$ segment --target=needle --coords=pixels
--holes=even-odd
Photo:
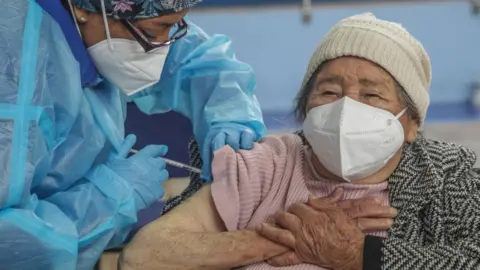
[[[195,167],[179,162],[169,159],[162,157],[166,164],[179,168],[184,169],[188,171],[200,174],[201,173],[201,169]],[[138,153],[138,150],[132,149],[131,152],[135,154],[136,153]]]

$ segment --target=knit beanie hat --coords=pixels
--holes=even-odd
[[[354,56],[366,59],[375,63],[382,67],[392,75],[400,84],[415,104],[420,116],[420,124],[424,121],[429,104],[429,96],[428,92],[431,82],[431,64],[427,53],[420,42],[407,32],[400,24],[378,19],[372,13],[363,13],[342,20],[333,27],[322,40],[311,58],[302,85],[302,89],[306,86],[313,74],[323,62],[344,56]]]

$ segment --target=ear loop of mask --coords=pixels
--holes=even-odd
[[[73,6],[72,1],[73,0],[68,0],[68,2],[71,14],[72,14],[72,17],[78,32],[81,38],[83,39],[80,29],[80,28],[76,19],[76,17]]]
[[[114,50],[113,45],[111,41],[111,38],[109,28],[106,11],[105,4],[105,0],[101,0],[101,6],[103,19],[105,27],[105,31],[107,40],[107,42],[111,51],[113,51]]]
[[[397,121],[407,110],[407,108],[404,108],[395,118]]]
[[[397,120],[407,111],[407,108],[404,108],[397,116],[396,115],[394,119]],[[388,125],[391,125],[393,121],[392,119],[389,119],[387,122]]]

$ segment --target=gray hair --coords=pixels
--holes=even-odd
[[[314,90],[316,78],[327,62],[323,62],[312,75],[307,83],[304,88],[300,90],[296,97],[295,105],[294,110],[294,114],[297,120],[302,123],[306,117],[307,111],[308,100],[310,96],[310,93]],[[395,88],[397,91],[398,97],[407,109],[406,112],[410,119],[416,121],[420,126],[420,115],[418,110],[411,98],[400,84],[396,79],[392,77],[394,81]]]

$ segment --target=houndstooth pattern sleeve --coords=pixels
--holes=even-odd
[[[476,159],[473,153],[461,148],[447,147],[445,143],[436,142],[424,144],[429,153],[428,158],[420,158],[423,153],[412,151],[417,156],[402,164],[405,169],[398,172],[389,180],[392,206],[401,210],[390,232],[389,238],[383,241],[382,255],[382,269],[388,270],[407,269],[443,269],[458,269],[467,270],[480,269],[480,175],[470,168]]]

